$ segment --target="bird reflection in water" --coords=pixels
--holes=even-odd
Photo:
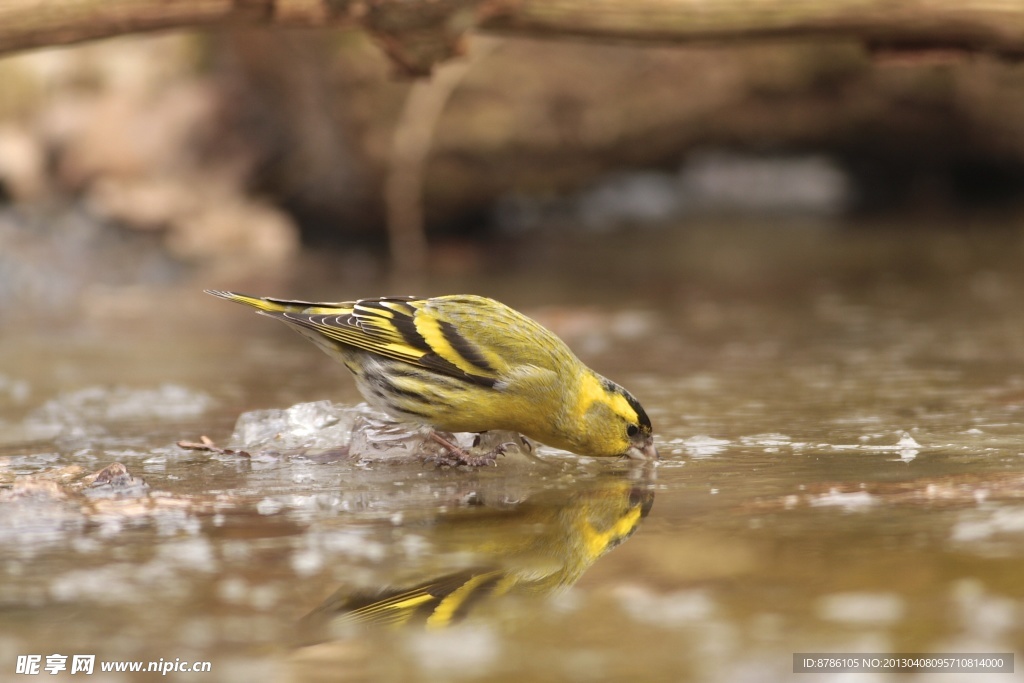
[[[463,511],[433,520],[429,534],[434,545],[471,559],[464,568],[398,586],[390,586],[374,591],[339,590],[306,616],[300,624],[301,639],[306,644],[339,638],[368,626],[442,628],[461,620],[481,606],[506,596],[549,596],[574,585],[595,561],[630,537],[653,507],[654,493],[647,474],[639,479],[631,477],[574,482],[572,489],[546,489],[514,504],[488,505],[487,501],[479,501],[470,513]]]

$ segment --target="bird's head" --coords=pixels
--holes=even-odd
[[[582,432],[579,447],[582,454],[600,456],[613,456],[624,455],[637,460],[656,460],[660,457],[654,445],[651,421],[638,401],[626,389],[611,381],[595,375],[592,381],[585,382],[582,409]]]

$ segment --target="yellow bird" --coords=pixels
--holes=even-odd
[[[483,603],[511,595],[543,597],[555,594],[575,584],[597,560],[632,536],[652,508],[655,494],[648,481],[600,480],[576,487],[570,493],[557,487],[510,506],[490,507],[486,500],[472,510],[441,514],[422,529],[427,541],[443,557],[471,558],[470,566],[406,585],[384,586],[373,592],[341,588],[301,621],[301,637],[308,643],[317,642],[362,626],[422,626],[428,629],[443,628],[461,620]]]
[[[623,387],[599,375],[579,360],[562,340],[534,320],[493,299],[475,295],[453,295],[430,298],[385,297],[346,302],[318,303],[249,296],[230,292],[207,290],[209,294],[251,306],[262,314],[284,322],[350,369],[363,398],[399,421],[425,424],[442,432],[514,431],[551,446],[588,456],[624,456],[644,460],[658,459],[651,422],[640,403]],[[461,462],[479,465],[494,458],[471,457],[440,435],[433,436]]]

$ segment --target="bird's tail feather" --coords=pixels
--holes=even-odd
[[[278,299],[267,297],[256,297],[233,292],[218,290],[203,290],[208,294],[253,307],[261,311],[275,313],[285,312],[308,313],[343,313],[351,309],[352,302],[322,303],[297,300]]]

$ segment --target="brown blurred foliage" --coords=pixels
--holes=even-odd
[[[483,54],[471,41],[466,70],[446,103],[434,132],[422,181],[427,222],[433,232],[476,227],[496,198],[510,194],[549,196],[587,185],[610,170],[634,167],[675,167],[691,152],[721,147],[750,153],[822,151],[840,160],[857,178],[865,201],[922,192],[939,201],[976,168],[1014,171],[1024,158],[1024,66],[960,52],[872,53],[855,42],[793,41],[713,47],[645,47],[515,39],[501,39]],[[252,31],[230,35],[223,47],[232,57],[233,84],[244,92],[241,130],[259,151],[259,178],[293,210],[313,238],[324,239],[379,230],[384,214],[380,187],[389,170],[394,129],[408,100],[409,83],[391,78],[389,63],[379,50],[358,34]]]
[[[479,228],[496,198],[515,194],[551,196],[587,185],[611,170],[627,167],[675,167],[694,151],[723,148],[755,153],[813,151],[837,157],[856,177],[864,195],[923,191],[940,200],[965,178],[985,188],[986,176],[971,169],[1008,168],[1012,177],[1024,156],[1024,66],[958,52],[876,54],[853,42],[790,41],[710,47],[647,47],[489,37],[488,50],[472,39],[458,75],[439,98],[439,120],[423,123],[429,136],[421,177],[422,206],[431,235]],[[11,199],[25,203],[56,196],[78,196],[109,220],[162,234],[171,251],[190,261],[216,255],[271,260],[296,249],[296,227],[308,241],[377,240],[388,212],[382,189],[395,164],[396,127],[418,124],[410,87],[434,88],[438,79],[417,84],[394,78],[387,57],[364,35],[353,32],[245,29],[199,37],[182,35],[126,38],[0,59],[0,186]]]

